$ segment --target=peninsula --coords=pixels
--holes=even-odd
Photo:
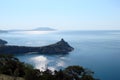
[[[53,44],[46,46],[40,47],[36,47],[22,46],[7,45],[4,45],[0,46],[0,53],[9,54],[19,54],[32,52],[36,52],[42,54],[63,54],[71,52],[74,48],[69,45],[64,39],[61,39],[61,40],[54,44]]]

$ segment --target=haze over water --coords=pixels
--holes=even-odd
[[[43,70],[47,68],[48,68],[52,70],[57,69],[61,69],[67,66],[72,65],[80,65],[86,68],[88,68],[95,72],[95,77],[96,77],[102,80],[120,80],[119,74],[120,70],[120,62],[119,64],[120,58],[120,31],[54,31],[50,32],[33,32],[28,32],[12,33],[8,33],[0,34],[1,39],[7,40],[9,44],[13,45],[32,46],[41,46],[48,45],[54,43],[58,41],[62,38],[64,38],[71,46],[75,48],[75,50],[65,55],[42,55],[38,53],[34,54],[33,53],[27,54],[22,54],[16,55],[21,61],[34,65],[34,67]]]

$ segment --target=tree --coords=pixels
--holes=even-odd
[[[58,80],[64,80],[65,76],[64,72],[60,69],[59,71],[54,70],[56,71],[54,71],[55,79]]]
[[[79,66],[70,66],[66,68],[65,68],[64,72],[67,76],[71,77],[71,80],[95,80],[92,75],[94,73],[92,71],[84,69],[83,67]]]

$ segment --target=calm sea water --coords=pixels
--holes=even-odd
[[[9,42],[9,44],[15,45],[30,46],[42,46],[54,43],[58,41],[62,38],[64,38],[71,46],[75,48],[75,50],[66,55],[50,55],[32,54],[26,54],[16,55],[21,61],[34,65],[36,69],[37,68],[43,70],[46,68],[48,68],[52,70],[57,69],[64,68],[70,65],[80,65],[91,70],[95,72],[95,77],[100,79],[101,80],[120,80],[120,31],[57,31],[55,32],[32,32],[18,32],[10,33],[0,34],[0,38],[5,40]]]

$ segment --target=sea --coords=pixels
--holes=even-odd
[[[43,46],[51,44],[53,44],[59,41],[63,38],[66,41],[73,47],[74,47],[74,51],[71,52],[67,54],[51,55],[42,54],[38,53],[18,54],[16,52],[15,56],[21,61],[32,65],[36,68],[42,70],[46,70],[44,69],[48,68],[52,70],[58,69],[57,70],[66,68],[67,66],[74,65],[78,65],[90,70],[94,72],[94,77],[101,80],[120,80],[120,31],[118,30],[89,30],[81,31],[77,30],[79,31],[17,31],[5,33],[0,33],[0,39],[2,39],[8,41],[8,45],[30,46]]]

